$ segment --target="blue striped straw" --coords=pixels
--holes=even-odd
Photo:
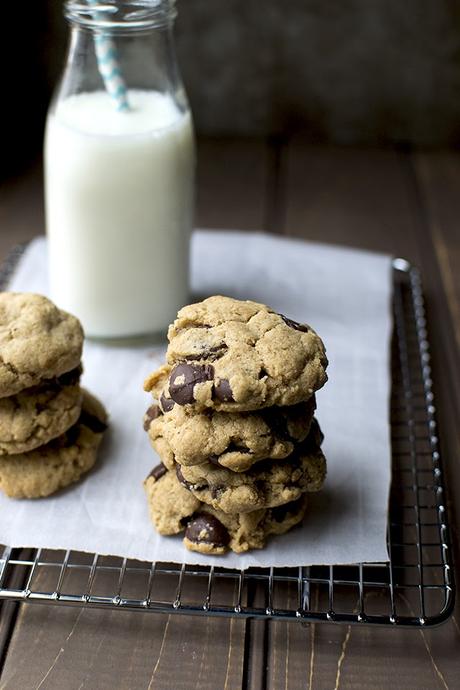
[[[113,41],[107,33],[100,33],[95,36],[95,50],[99,71],[102,77],[107,91],[117,104],[117,110],[121,112],[130,110],[127,95],[127,89],[119,64],[118,52]],[[94,11],[94,17],[100,20],[103,16],[101,12]],[[87,0],[89,5],[97,6],[99,0]]]

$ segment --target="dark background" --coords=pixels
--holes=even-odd
[[[176,25],[177,48],[181,67],[199,135],[289,136],[300,131],[309,140],[316,143],[372,145],[414,145],[421,146],[458,145],[460,137],[460,0],[263,0],[178,0],[179,16]],[[4,3],[0,53],[3,77],[2,112],[4,139],[1,169],[5,172],[16,170],[41,150],[44,119],[49,98],[63,64],[68,30],[62,15],[62,0],[35,0],[29,3]]]

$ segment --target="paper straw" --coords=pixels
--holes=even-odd
[[[127,95],[127,89],[119,64],[118,53],[114,41],[105,33],[99,33],[94,37],[95,49],[99,71],[102,77],[107,91],[116,103],[118,111],[130,111]],[[88,4],[92,6],[97,6],[99,0],[87,0]],[[102,13],[95,11],[93,16],[97,19],[103,18]]]

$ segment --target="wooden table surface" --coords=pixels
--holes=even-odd
[[[460,688],[460,622],[458,605],[450,620],[436,629],[394,629],[315,624],[304,627],[297,623],[254,621],[93,610],[0,603],[0,690],[133,690],[162,689],[239,690],[243,688],[297,690],[377,689],[408,690]],[[421,268],[427,302],[441,447],[444,457],[453,540],[458,553],[458,527],[460,523],[460,238],[460,155],[454,152],[424,152],[311,148],[299,141],[205,140],[199,143],[198,207],[197,224],[202,227],[263,230],[267,232],[388,252],[409,259]],[[12,245],[43,231],[42,182],[38,166],[17,179],[0,185],[0,253],[2,257]]]

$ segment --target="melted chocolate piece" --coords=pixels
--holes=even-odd
[[[230,538],[228,531],[222,523],[213,515],[206,513],[197,513],[188,523],[185,533],[185,537],[190,541],[194,543],[201,543],[210,544],[216,547],[224,547],[229,544]]]
[[[160,463],[160,464],[153,468],[149,474],[147,478],[152,477],[157,481],[163,476],[166,474],[167,470],[166,466],[162,463]]]
[[[170,398],[166,398],[166,396],[162,393],[161,397],[160,398],[160,402],[161,408],[164,413],[166,413],[172,410],[175,404],[173,400]]]
[[[278,314],[288,326],[296,330],[303,332],[307,332],[309,331],[309,327],[305,324],[301,324],[295,321],[290,319],[282,314]]]
[[[214,392],[213,397],[221,402],[234,402],[233,393],[228,380],[226,379],[221,379],[218,384],[214,386]]]
[[[177,478],[181,484],[182,485],[190,491],[193,486],[193,484],[187,481],[184,477],[182,473],[180,464],[176,463],[175,469]]]
[[[195,365],[182,363],[176,366],[172,371],[170,376],[169,391],[172,399],[177,403],[181,405],[189,404],[194,402],[194,388],[196,384],[212,380],[214,375],[214,368],[210,365]]]
[[[158,406],[154,404],[149,407],[146,412],[143,427],[145,431],[149,431],[150,423],[159,416],[161,412]]]
[[[196,483],[194,484],[185,479],[181,470],[181,467],[179,463],[176,463],[175,468],[177,477],[179,481],[183,486],[189,490],[198,491],[208,488],[208,484],[204,479],[202,484]]]
[[[78,423],[85,426],[90,429],[94,433],[103,433],[107,428],[107,424],[95,416],[86,411],[87,410],[82,409]]]

